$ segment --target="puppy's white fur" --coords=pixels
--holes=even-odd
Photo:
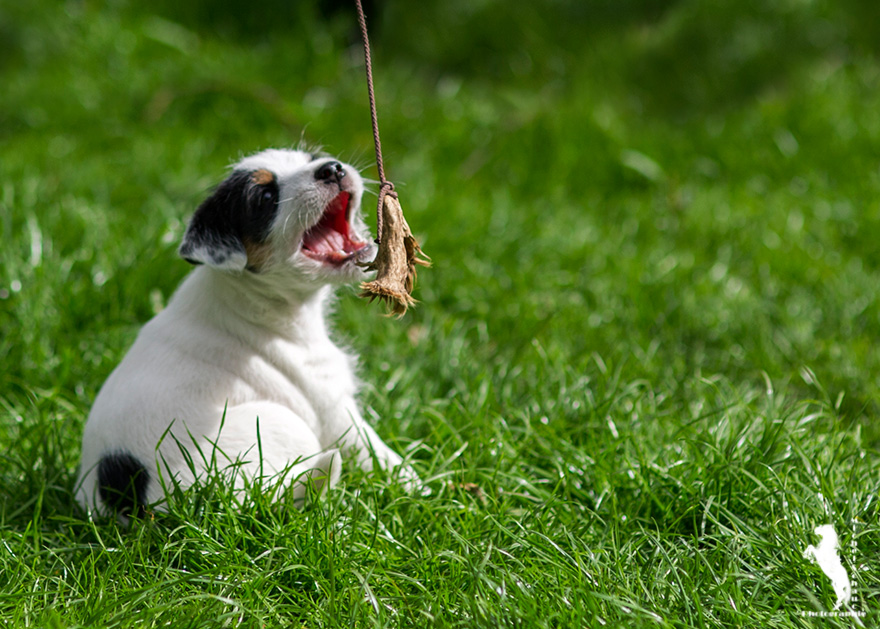
[[[184,281],[164,310],[144,326],[127,355],[104,384],[92,408],[84,431],[81,469],[77,498],[86,509],[109,510],[100,484],[110,482],[118,491],[128,483],[118,475],[131,472],[132,463],[143,474],[136,499],[140,503],[158,503],[163,499],[162,484],[174,478],[186,487],[205,471],[213,452],[221,463],[237,461],[245,476],[270,475],[289,469],[288,480],[309,470],[333,484],[339,477],[341,455],[351,452],[363,469],[371,469],[374,456],[387,469],[403,462],[363,419],[355,399],[358,386],[354,373],[354,357],[333,343],[324,320],[333,285],[361,279],[364,273],[356,263],[371,259],[374,249],[359,211],[364,184],[353,167],[296,150],[268,150],[241,160],[227,181],[243,180],[245,200],[221,188],[195,215],[180,252],[198,266]],[[304,234],[316,225],[341,192],[350,194],[348,217],[351,233],[344,252],[311,256],[304,248]],[[223,204],[228,197],[243,203],[263,203],[275,213],[251,218],[265,221],[265,232],[257,235],[219,225],[219,233],[199,234],[195,221],[211,209],[231,221]],[[415,474],[407,466],[400,475],[415,483]],[[294,491],[303,495],[302,478]]]

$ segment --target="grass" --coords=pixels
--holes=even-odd
[[[262,487],[237,497],[216,482],[173,497],[169,513],[130,525],[85,518],[71,500],[82,426],[96,392],[145,321],[162,307],[189,268],[174,254],[187,217],[229,164],[244,153],[305,138],[360,164],[373,177],[366,97],[351,12],[299,3],[228,4],[41,2],[0,5],[0,237],[0,496],[0,622],[9,627],[322,627],[831,626],[874,625],[880,615],[878,488],[880,237],[880,92],[875,6],[870,2],[558,2],[533,5],[491,2],[385,3],[372,22],[379,108],[387,168],[434,268],[419,274],[419,308],[397,322],[343,290],[334,313],[338,335],[362,354],[363,406],[381,435],[412,459],[432,495],[406,495],[392,481],[347,468],[340,488],[301,510]],[[840,533],[844,564],[856,581],[858,618],[809,618],[799,612],[829,610],[835,599],[830,583],[802,554],[816,526],[827,522]]]

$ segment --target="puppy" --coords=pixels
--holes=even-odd
[[[247,478],[285,473],[298,498],[305,494],[304,474],[330,487],[338,481],[342,453],[351,453],[362,468],[371,471],[374,459],[385,469],[400,466],[402,461],[363,419],[356,403],[355,358],[331,342],[324,314],[334,286],[363,279],[361,264],[374,258],[375,250],[360,212],[364,183],[355,169],[333,158],[297,150],[267,150],[243,159],[194,214],[178,251],[182,257],[197,267],[182,283],[164,310],[142,328],[133,346],[99,391],[85,427],[77,499],[87,510],[130,515],[164,499],[163,489],[172,479],[186,487],[208,470],[232,465]],[[416,475],[407,466],[399,471],[408,483],[417,483]]]

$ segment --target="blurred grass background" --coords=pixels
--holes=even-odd
[[[380,113],[391,176],[403,186],[408,209],[438,260],[437,270],[424,274],[421,297],[433,306],[413,318],[465,315],[491,324],[499,347],[508,348],[548,327],[573,356],[591,352],[625,359],[636,346],[650,354],[646,373],[677,378],[696,367],[750,380],[762,371],[785,381],[806,364],[835,395],[844,391],[852,415],[875,403],[877,361],[871,342],[877,336],[874,235],[878,232],[876,75],[873,3],[654,2],[552,2],[500,7],[494,2],[401,4],[380,2],[371,21],[376,47]],[[166,299],[186,269],[172,254],[186,217],[231,161],[246,152],[305,139],[367,166],[372,162],[357,35],[347,3],[269,3],[251,9],[232,4],[158,2],[149,9],[123,2],[7,3],[1,8],[4,97],[0,106],[4,225],[8,246],[3,271],[7,293],[15,280],[27,289],[3,305],[4,322],[34,336],[5,335],[10,380],[37,383],[72,343],[76,354],[115,325],[131,326],[151,315],[150,291]],[[86,372],[53,381],[67,388],[95,386]],[[343,316],[358,320],[366,311],[344,302]],[[54,275],[33,290],[35,278]]]
[[[781,463],[809,494],[787,447],[795,443],[812,457],[862,461],[864,479],[850,490],[822,488],[867,521],[875,514],[878,384],[880,193],[880,7],[876,2],[807,0],[733,1],[658,0],[503,2],[490,0],[407,3],[394,0],[368,4],[383,144],[389,177],[397,185],[408,219],[436,266],[420,274],[416,295],[423,303],[401,322],[380,318],[378,310],[344,291],[334,315],[341,335],[363,356],[364,402],[385,437],[426,442],[434,462],[455,460],[464,473],[508,463],[529,479],[582,474],[586,484],[565,490],[603,517],[603,492],[616,492],[614,516],[680,533],[679,490],[708,475],[727,499],[761,468],[762,456]],[[58,531],[43,509],[75,515],[68,496],[78,458],[78,439],[91,401],[144,322],[162,307],[189,268],[174,253],[188,216],[236,158],[265,147],[317,142],[375,177],[362,58],[352,7],[346,2],[61,2],[41,0],[24,3],[0,1],[0,308],[1,433],[7,445],[3,522],[10,539],[32,529]],[[670,445],[716,431],[731,442],[724,461],[708,463],[692,452],[687,467],[648,479],[626,475],[674,456]],[[766,436],[748,457],[737,449],[756,431]],[[791,431],[774,432],[778,417],[790,417]],[[731,462],[741,463],[744,476],[726,477]],[[492,480],[511,491],[514,474]],[[620,434],[640,447],[621,450]]]

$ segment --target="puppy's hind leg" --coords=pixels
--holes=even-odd
[[[294,496],[298,499],[306,497],[306,484],[310,483],[322,492],[338,482],[341,469],[341,455],[337,449],[322,449],[317,437],[304,421],[286,407],[270,402],[253,402],[227,408],[223,422],[217,434],[205,436],[214,450],[212,456],[218,469],[227,466],[237,468],[236,486],[240,487],[245,477],[250,480],[260,477],[279,482],[285,486],[293,484]]]

